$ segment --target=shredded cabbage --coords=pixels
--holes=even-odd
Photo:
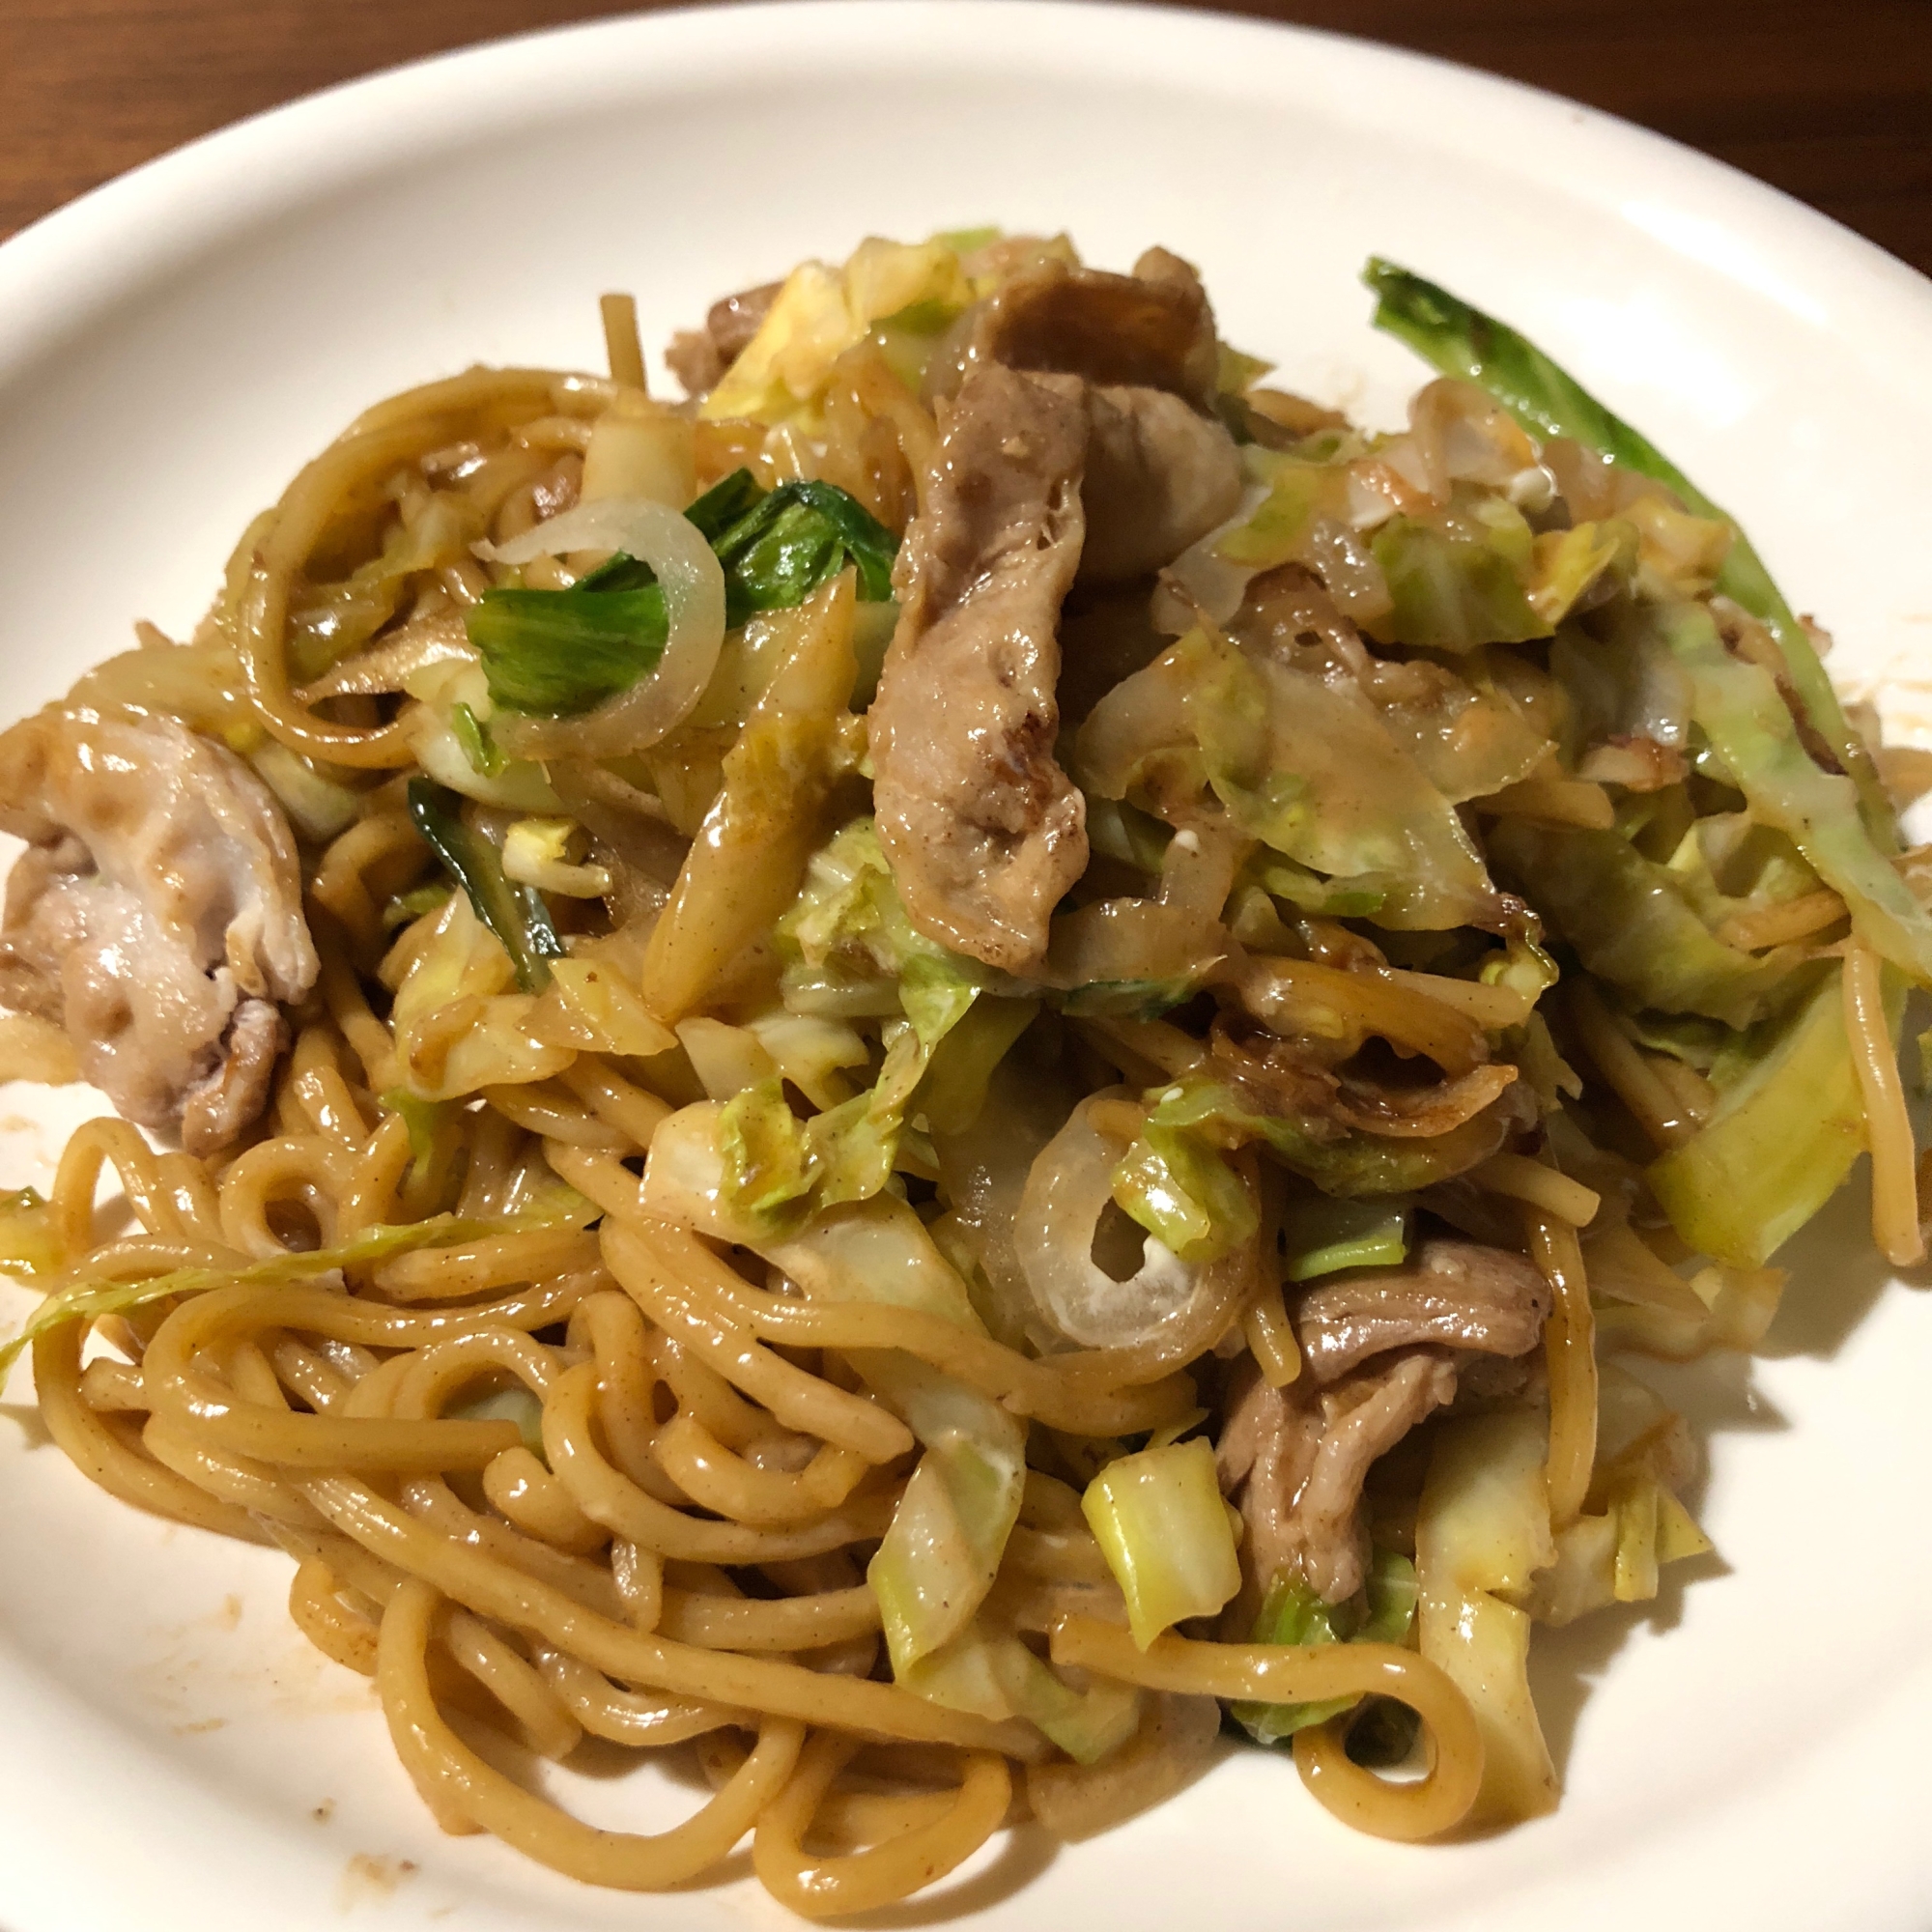
[[[578,1048],[539,1024],[544,1010],[536,995],[509,990],[517,983],[517,965],[497,935],[476,916],[467,895],[453,895],[440,912],[425,917],[427,936],[407,929],[390,960],[404,960],[390,1011],[401,1085],[421,1100],[446,1100],[492,1085],[541,1080],[563,1069]],[[465,1023],[458,1031],[447,1024],[445,1014],[460,1002]]]
[[[1839,969],[1833,965],[1788,1020],[1764,1024],[1713,1065],[1712,1077],[1719,1092],[1719,1111],[1687,1142],[1657,1158],[1646,1172],[1652,1190],[1682,1236],[1697,1250],[1743,1268],[1761,1265],[1835,1193],[1865,1144],[1864,1109],[1845,1030]],[[1902,990],[1894,980],[1888,1006],[1894,1029],[1903,1007]]]
[[[542,1403],[539,1397],[520,1382],[504,1388],[496,1389],[452,1406],[444,1412],[451,1418],[475,1421],[507,1420],[516,1424],[526,1448],[548,1467],[549,1462],[542,1435]]]
[[[824,1026],[854,1016],[880,1016],[883,1059],[869,1086],[803,1120],[794,1114],[777,1075],[757,1081],[727,1101],[720,1124],[725,1165],[724,1191],[732,1212],[774,1231],[800,1227],[829,1205],[867,1199],[888,1184],[910,1121],[931,1097],[945,1123],[970,1117],[997,1062],[1031,1016],[1031,1004],[1003,1000],[942,1059],[943,1050],[972,1014],[991,977],[976,962],[961,958],[918,933],[907,917],[870,819],[849,823],[810,860],[799,895],[777,923],[781,997],[794,1019]]]
[[[1397,1551],[1376,1548],[1366,1571],[1363,1600],[1325,1604],[1298,1576],[1277,1576],[1268,1588],[1252,1634],[1255,1643],[1311,1645],[1356,1641],[1405,1645],[1410,1637],[1419,1593],[1414,1565]],[[1256,1742],[1269,1746],[1354,1708],[1361,1699],[1347,1698],[1277,1705],[1236,1701],[1231,1708],[1235,1718]]]
[[[895,1674],[900,1682],[934,1703],[994,1719],[1025,1718],[1078,1765],[1094,1765],[1107,1758],[1132,1738],[1140,1720],[1143,1697],[1135,1688],[1096,1677],[1076,1690],[1016,1636],[994,1634],[976,1621],[941,1649],[923,1657]]]
[[[1217,1612],[1239,1591],[1241,1578],[1230,1511],[1219,1491],[1213,1450],[1204,1438],[1197,1437],[1118,1458],[1096,1475],[1083,1493],[1082,1510],[1126,1600],[1129,1628],[1142,1650],[1174,1623]]]
[[[1691,514],[1725,526],[1728,536],[1714,586],[1768,626],[1782,653],[1807,719],[1826,740],[1842,769],[1854,775],[1866,830],[1882,851],[1894,841],[1892,815],[1866,749],[1852,728],[1804,626],[1798,621],[1742,529],[1640,434],[1606,409],[1541,350],[1496,319],[1405,269],[1374,258],[1363,275],[1378,298],[1374,321],[1445,372],[1482,385],[1531,432],[1544,437],[1569,438],[1629,470],[1663,482]]]
[[[285,1254],[232,1268],[182,1268],[128,1283],[103,1283],[80,1277],[53,1291],[28,1320],[20,1333],[0,1347],[0,1378],[38,1337],[72,1321],[95,1321],[106,1315],[122,1315],[162,1299],[235,1287],[292,1287],[308,1283],[335,1271],[369,1266],[392,1257],[429,1247],[451,1246],[505,1232],[504,1222],[463,1220],[445,1213],[413,1225],[375,1225],[339,1246]]]
[[[1248,656],[1232,644],[1197,629],[1100,700],[1083,725],[1075,751],[1076,776],[1089,793],[1132,801],[1143,787],[1176,788],[1178,770],[1219,802],[1238,826],[1297,866],[1378,897],[1376,918],[1393,930],[1492,923],[1496,900],[1480,857],[1449,800],[1437,790],[1355,683],[1330,680],[1264,656]]]
[[[1523,582],[1533,551],[1529,530],[1519,515],[1499,528],[1483,529],[1480,534],[1454,535],[1403,516],[1394,517],[1376,533],[1370,548],[1388,586],[1392,608],[1369,627],[1383,641],[1459,652],[1493,642],[1519,642],[1551,635],[1555,622],[1542,614]]]
[[[1603,1369],[1598,1452],[1585,1511],[1554,1536],[1555,1558],[1525,1584],[1504,1585],[1503,1594],[1537,1621],[1559,1625],[1612,1604],[1645,1602],[1656,1597],[1662,1566],[1712,1552],[1713,1546],[1673,1492],[1684,1476],[1684,1424],[1643,1382],[1612,1363]]]
[[[1303,1282],[1344,1269],[1367,1266],[1397,1267],[1406,1257],[1412,1208],[1402,1200],[1339,1200],[1320,1195],[1299,1195],[1291,1203],[1284,1220],[1285,1271],[1289,1281]]]
[[[915,318],[933,333],[966,306],[976,293],[961,265],[958,249],[943,237],[920,244],[899,244],[873,238],[864,242],[841,270],[811,260],[793,270],[750,343],[701,405],[700,414],[709,419],[745,417],[775,424],[796,418],[807,420],[839,355],[865,339],[868,330],[896,317]]]
[[[1919,984],[1932,984],[1932,921],[1914,897],[1861,816],[1858,789],[1849,778],[1821,769],[1801,742],[1795,721],[1770,671],[1728,653],[1711,612],[1700,605],[1657,606],[1654,618],[1671,650],[1692,677],[1692,716],[1763,823],[1787,833],[1819,875],[1845,898],[1858,931],[1886,958]]]
[[[885,1060],[870,1089],[804,1121],[794,1115],[777,1078],[760,1081],[725,1103],[721,1122],[727,1196],[738,1211],[773,1225],[799,1225],[826,1207],[877,1195],[891,1179],[908,1111],[939,1045],[970,1009],[980,988],[947,961],[923,955],[907,962],[897,989],[907,1017],[885,1028]]]
[[[1197,1132],[1151,1119],[1113,1175],[1112,1198],[1131,1217],[1183,1262],[1204,1264],[1236,1249],[1255,1236],[1259,1214],[1248,1190],[1223,1158]]]
[[[1534,1576],[1556,1560],[1545,1469],[1547,1446],[1544,1418],[1534,1410],[1509,1409],[1446,1424],[1438,1431],[1419,1506],[1416,1534],[1421,1655],[1443,1669],[1469,1699],[1483,1736],[1486,1762],[1474,1816],[1492,1825],[1537,1815],[1556,1804],[1556,1779],[1527,1683],[1529,1615],[1505,1597],[1527,1590]]]
[[[1620,833],[1514,820],[1494,827],[1488,847],[1502,875],[1535,894],[1538,906],[1594,977],[1617,988],[1634,1008],[1708,1016],[1741,1029],[1792,1005],[1815,977],[1802,949],[1785,945],[1758,954],[1741,951],[1717,939],[1695,903],[1694,885],[1678,869],[1652,862]]]
[[[798,897],[778,921],[774,935],[784,966],[780,985],[785,1006],[792,1011],[841,1018],[896,1015],[905,1011],[899,983],[916,958],[936,982],[948,976],[983,984],[985,971],[919,933],[906,914],[871,817],[851,820],[810,858]]]
[[[0,1197],[0,1268],[10,1273],[36,1276],[53,1273],[60,1265],[60,1250],[50,1219],[49,1204],[31,1186]]]
[[[1019,1510],[1026,1472],[1026,1426],[989,1397],[903,1354],[862,1350],[854,1360],[869,1388],[911,1428],[926,1452],[906,1485],[884,1540],[867,1568],[867,1580],[879,1604],[889,1652],[897,1675],[960,1634],[990,1588]]]

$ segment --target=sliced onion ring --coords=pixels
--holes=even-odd
[[[656,744],[696,706],[714,673],[724,634],[725,600],[723,568],[703,536],[679,511],[642,497],[600,499],[555,516],[501,545],[478,543],[474,552],[486,560],[520,565],[540,556],[586,551],[619,551],[651,566],[664,589],[668,627],[666,648],[657,666],[627,691],[581,717],[552,720],[498,713],[492,731],[513,754],[526,758],[610,757]]]
[[[1126,1348],[1144,1341],[1191,1303],[1200,1287],[1203,1269],[1183,1262],[1151,1234],[1147,1236],[1141,1268],[1124,1280],[1115,1280],[1093,1259],[1092,1248],[1099,1219],[1112,1200],[1112,1172],[1127,1151],[1124,1144],[1101,1133],[1091,1122],[1091,1109],[1097,1100],[1124,1098],[1127,1091],[1117,1087],[1084,1100],[1032,1164],[1015,1222],[1014,1240],[1020,1265],[1042,1315],[1068,1340],[1088,1348]]]

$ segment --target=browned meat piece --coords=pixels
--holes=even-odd
[[[911,525],[895,570],[903,610],[868,720],[878,828],[914,924],[953,949],[1008,970],[1021,970],[1044,954],[1049,913],[1087,863],[1083,800],[1054,760],[1059,611],[1077,570],[1085,529],[1080,492],[1087,440],[1086,412],[1078,385],[1047,384],[994,366],[978,372],[951,411],[925,511]]]
[[[1320,1394],[1304,1377],[1283,1388],[1271,1387],[1251,1360],[1241,1363],[1216,1451],[1217,1471],[1223,1492],[1238,1497],[1246,1530],[1242,1552],[1245,1566],[1263,1592],[1277,1571],[1299,1564],[1301,1538],[1293,1521],[1293,1504],[1313,1473],[1323,1432]]]
[[[1083,802],[1055,760],[1060,607],[1077,575],[1111,582],[1155,569],[1231,511],[1240,493],[1239,466],[1226,433],[1173,397],[1151,389],[1094,389],[1074,376],[1027,376],[995,364],[976,370],[942,414],[941,459],[924,509],[909,529],[896,573],[904,609],[868,719],[879,827],[914,924],[946,945],[1010,971],[1025,971],[1044,954],[1050,912],[1087,865]]]
[[[184,1103],[181,1133],[189,1151],[205,1153],[229,1145],[260,1115],[270,1096],[274,1065],[288,1039],[288,1029],[277,1007],[262,999],[244,999],[238,1004],[213,1071],[191,1088]]]
[[[927,380],[928,393],[947,394],[978,368],[991,362],[1030,372],[1078,375],[1097,384],[1148,387],[1173,392],[1205,411],[1213,401],[1218,359],[1213,316],[1198,277],[1180,259],[1157,248],[1144,255],[1128,277],[1050,261],[1015,275],[963,320],[954,348],[937,356]]]
[[[691,399],[700,398],[708,394],[722,377],[725,366],[707,331],[699,330],[677,330],[664,352],[666,364]]]
[[[1361,1493],[1370,1466],[1423,1419],[1454,1399],[1458,1373],[1452,1359],[1435,1350],[1416,1349],[1321,1390],[1305,1375],[1283,1389],[1273,1389],[1249,1366],[1216,1455],[1224,1491],[1236,1492],[1247,1533],[1243,1556],[1257,1593],[1280,1572],[1298,1573],[1326,1603],[1354,1596],[1364,1577],[1367,1538],[1360,1513]]]
[[[1472,1410],[1516,1398],[1537,1403],[1547,1399],[1547,1367],[1542,1350],[1513,1357],[1472,1354],[1460,1362],[1455,1410]]]
[[[1245,1615],[1279,1571],[1296,1572],[1326,1602],[1342,1601],[1361,1586],[1366,1546],[1359,1502],[1370,1465],[1425,1417],[1456,1399],[1460,1371],[1486,1395],[1505,1394],[1524,1380],[1515,1363],[1537,1347],[1550,1303],[1543,1276],[1520,1255],[1467,1241],[1432,1237],[1403,1268],[1357,1274],[1309,1292],[1294,1316],[1304,1356],[1303,1374],[1284,1389],[1270,1388],[1251,1363],[1243,1366],[1216,1451],[1223,1489],[1238,1498],[1248,1534],[1244,1556],[1251,1582]]]
[[[205,1154],[230,1142],[262,1109],[286,1032],[277,1007],[305,997],[319,969],[302,914],[300,870],[290,832],[271,794],[235,754],[165,718],[110,718],[49,709],[0,736],[0,826],[30,842],[9,881],[0,948],[0,999],[61,1020],[77,1049],[84,1076],[106,1092],[124,1117],[153,1127],[177,1127],[188,1151]]]
[[[1324,1429],[1314,1465],[1294,1501],[1293,1515],[1299,1534],[1301,1566],[1310,1585],[1325,1602],[1342,1602],[1361,1587],[1365,1570],[1367,1537],[1358,1509],[1370,1465],[1399,1442],[1412,1427],[1455,1398],[1457,1379],[1456,1364],[1433,1352],[1417,1350],[1357,1375],[1324,1392],[1321,1400]]]
[[[776,281],[722,298],[707,312],[706,331],[726,367],[730,365],[749,344],[769,312],[783,284]]]
[[[1372,1356],[1415,1344],[1435,1344],[1499,1357],[1520,1357],[1538,1345],[1550,1305],[1550,1291],[1543,1274],[1521,1255],[1462,1239],[1434,1236],[1421,1242],[1407,1262],[1399,1267],[1352,1272],[1304,1293],[1293,1317],[1308,1374],[1319,1386],[1333,1383]]]
[[[775,282],[720,298],[708,311],[703,330],[679,330],[666,354],[667,363],[691,397],[707,394],[753,338],[783,284]]]
[[[1488,1156],[1515,1128],[1532,1120],[1532,1099],[1510,1063],[1482,1064],[1455,1078],[1369,1077],[1358,1065],[1328,1065],[1323,1058],[1351,1048],[1354,1042],[1281,1038],[1224,1013],[1212,1024],[1209,1045],[1213,1059],[1263,1111],[1295,1119],[1311,1133],[1333,1140],[1347,1129],[1389,1138],[1439,1140],[1453,1130],[1487,1115],[1490,1131],[1477,1133],[1467,1165]],[[1436,1070],[1420,1057],[1406,1065]]]
[[[1244,487],[1240,460],[1231,437],[1219,422],[1203,416],[1174,393],[1144,387],[1095,387],[1087,394],[1090,424],[1083,496],[1088,530],[1079,569],[1080,582],[1096,584],[1123,583],[1159,570],[1237,510]]]
[[[1517,1085],[1518,1068],[1503,1062],[1475,1067],[1463,1076],[1412,1085],[1366,1080],[1344,1072],[1331,1109],[1335,1118],[1350,1128],[1394,1138],[1436,1139],[1493,1106]],[[1520,1105],[1512,1105],[1512,1117],[1523,1117]],[[1515,1103],[1521,1103],[1522,1094],[1512,1095]]]

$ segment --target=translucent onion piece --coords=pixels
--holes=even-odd
[[[1471,383],[1440,377],[1420,389],[1409,404],[1410,442],[1426,474],[1431,494],[1439,501],[1448,501],[1453,481],[1465,480],[1507,491],[1524,471],[1537,468],[1540,454],[1528,436],[1496,401]]]
[[[1096,1100],[1122,1097],[1125,1089],[1113,1089],[1083,1101],[1033,1163],[1020,1204],[1013,1238],[1021,1267],[1041,1313],[1068,1340],[1090,1348],[1131,1347],[1145,1340],[1190,1303],[1200,1284],[1202,1269],[1184,1263],[1154,1236],[1147,1236],[1141,1268],[1124,1280],[1115,1280],[1093,1259],[1092,1248],[1100,1217],[1112,1201],[1112,1174],[1128,1148],[1092,1125],[1090,1112]]]
[[[605,757],[647,747],[664,738],[697,704],[716,668],[724,634],[724,586],[722,566],[700,532],[680,512],[642,497],[608,498],[572,509],[501,545],[478,544],[475,551],[488,560],[513,564],[582,551],[619,551],[651,566],[663,587],[668,623],[667,645],[657,666],[629,690],[582,717],[549,721],[498,713],[492,731],[506,748],[523,757]]]
[[[1151,606],[1154,625],[1163,635],[1179,636],[1201,621],[1223,626],[1238,611],[1253,578],[1261,573],[1256,567],[1232,562],[1218,555],[1218,545],[1233,531],[1241,528],[1266,496],[1264,490],[1250,489],[1237,514],[1189,546],[1161,573]]]
[[[383,643],[346,658],[298,694],[302,703],[312,705],[327,697],[352,695],[383,695],[409,690],[409,679],[417,672],[436,664],[478,664],[478,652],[468,642],[460,614],[446,613],[408,624]]]

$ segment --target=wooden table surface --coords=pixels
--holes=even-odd
[[[1634,120],[1715,155],[1808,202],[1932,273],[1932,0],[1233,0],[1232,10],[1334,28],[1431,52],[1546,87]],[[109,177],[201,133],[312,90],[398,62],[512,32],[635,9],[636,0],[0,0],[0,237]]]

